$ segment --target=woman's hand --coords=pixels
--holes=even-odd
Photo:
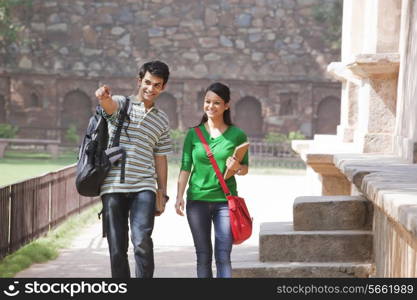
[[[175,204],[176,213],[181,216],[184,216],[184,201],[183,197],[178,198],[178,196]]]
[[[241,168],[241,164],[237,161],[235,157],[231,156],[232,157],[227,158],[226,163],[227,168],[235,172],[235,173],[239,171]]]

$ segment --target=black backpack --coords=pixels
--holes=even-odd
[[[80,146],[77,165],[76,178],[76,189],[80,195],[90,197],[99,196],[100,192],[100,188],[105,178],[113,165],[118,163],[121,158],[121,178],[120,182],[123,183],[125,178],[125,164],[126,154],[123,148],[119,146],[120,135],[124,120],[128,115],[130,100],[127,96],[125,103],[119,115],[117,123],[117,129],[111,147],[107,147],[109,138],[108,131],[107,121],[102,115],[102,110],[100,106],[97,106],[95,114],[90,118],[86,133]]]

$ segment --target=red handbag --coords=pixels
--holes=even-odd
[[[194,128],[204,147],[206,151],[208,157],[214,169],[225,195],[228,202],[230,219],[231,228],[233,239],[233,244],[239,244],[243,242],[251,236],[252,232],[252,225],[253,221],[250,215],[244,200],[243,198],[237,196],[231,195],[230,191],[220,171],[216,161],[207,142],[199,128],[196,127]]]

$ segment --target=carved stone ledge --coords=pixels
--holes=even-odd
[[[399,53],[379,53],[377,54],[360,54],[355,56],[352,61],[344,62],[333,62],[328,65],[327,72],[333,76],[336,79],[340,81],[349,81],[359,85],[364,78],[388,78],[397,76],[399,71],[400,57]]]
[[[334,153],[345,153],[350,151],[348,150],[354,150],[354,144],[348,143],[342,143],[338,142],[338,138],[336,136],[324,135],[315,135],[315,140],[292,141],[292,147],[302,158],[306,162],[307,166],[317,173],[321,182],[321,189],[322,195],[351,195],[351,184],[340,170],[334,163]]]
[[[362,193],[379,209],[398,225],[402,225],[406,232],[405,237],[409,236],[409,244],[417,250],[417,165],[409,163],[404,159],[395,155],[355,154],[334,154],[333,161],[335,165],[358,189]]]
[[[400,57],[399,53],[379,53],[377,54],[362,54],[356,55],[353,62],[346,64],[347,69],[348,69],[354,74],[362,78],[386,78],[395,77],[398,75],[400,62]]]
[[[331,62],[327,67],[327,72],[331,75],[337,80],[344,82],[345,81],[349,81],[355,83],[356,85],[360,85],[362,80],[359,76],[355,75],[351,70],[347,68],[345,63],[341,62]]]

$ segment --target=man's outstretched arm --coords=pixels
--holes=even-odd
[[[112,99],[109,87],[105,85],[96,90],[95,94],[96,96],[99,100],[100,105],[108,115],[111,115],[117,111],[118,107],[118,106],[117,102]]]

